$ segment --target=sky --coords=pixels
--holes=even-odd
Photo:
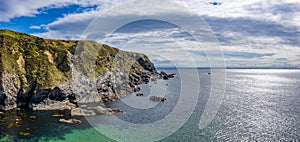
[[[165,1],[151,0],[153,1],[139,0],[135,1],[129,0],[0,0],[0,28],[31,34],[45,38],[60,39],[84,39],[95,40],[100,43],[104,43],[125,50],[139,52],[147,54],[157,67],[169,67],[173,66],[188,67],[216,67],[220,66],[235,67],[269,67],[300,68],[300,2],[297,0],[255,0],[248,1],[242,0],[221,0],[217,1],[201,0],[179,0]]]

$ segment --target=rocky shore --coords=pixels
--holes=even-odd
[[[76,116],[102,114],[119,114],[123,112],[112,108],[106,108],[103,102],[108,101],[112,101],[128,94],[140,91],[139,84],[146,83],[159,79],[168,79],[174,77],[175,73],[169,75],[164,72],[158,73],[153,64],[146,55],[137,53],[123,51],[103,44],[99,44],[93,41],[54,40],[44,39],[38,37],[6,30],[0,30],[0,110],[8,110],[16,108],[29,108],[35,110],[70,110],[72,115]],[[90,103],[95,103],[100,105],[81,107],[81,106]]]

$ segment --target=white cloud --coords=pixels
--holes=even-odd
[[[47,7],[52,6],[62,6],[68,2],[64,1],[45,1],[27,0],[3,0],[0,2],[1,8],[0,7],[0,12],[1,18],[0,16],[0,21],[8,21],[13,18],[17,17],[26,16],[33,16],[40,13],[39,12],[38,9]]]
[[[30,29],[41,29],[41,26],[30,26]]]
[[[200,15],[203,15],[211,17],[226,18],[249,18],[259,20],[274,22],[279,24],[292,26],[296,26],[300,27],[300,24],[298,19],[300,12],[300,2],[297,0],[253,0],[249,1],[237,0],[220,0],[222,3],[222,5],[218,5],[216,6],[208,4],[210,1],[187,0],[189,1],[180,1],[188,6],[192,10]]]
[[[173,38],[173,33],[177,33],[184,32],[177,28],[160,31],[151,31],[139,33],[115,33],[110,39],[110,41],[120,41],[116,43],[122,44],[116,47],[122,47],[126,50],[131,51],[142,52],[148,54],[150,58],[155,60],[157,65],[165,64],[165,60],[166,56],[168,59],[177,63],[181,66],[193,66],[193,63],[190,58],[194,59],[197,66],[207,66],[208,62],[205,58],[205,51],[211,58],[210,62],[221,62],[224,60],[220,56],[220,54],[214,54],[215,50],[211,50],[209,46],[210,42],[200,41],[201,47],[198,46],[198,41],[188,40],[183,40],[180,38]],[[284,39],[278,36],[266,36],[244,35],[239,32],[232,32],[224,33],[225,37],[229,36],[235,38],[230,44],[221,46],[225,55],[234,53],[242,55],[238,56],[225,56],[226,63],[230,66],[237,66],[241,65],[246,66],[270,66],[274,64],[279,65],[285,65],[288,63],[295,66],[299,65],[300,61],[299,57],[300,53],[299,46],[295,45],[284,44]],[[155,54],[157,54],[164,56],[162,57]],[[193,54],[185,54],[187,53],[195,53]]]
[[[0,12],[1,18],[0,16],[0,21],[4,21],[7,22],[14,18],[25,16],[31,16],[31,17],[41,13],[43,10],[51,8],[57,8],[64,7],[70,5],[78,5],[86,7],[84,6],[101,5],[104,0],[1,0],[0,3]]]
[[[28,28],[33,29],[41,29],[45,27],[45,25],[35,26],[33,25]]]
[[[240,57],[226,57],[227,63],[232,66],[234,65],[251,64],[270,65],[274,63],[281,64],[288,62],[295,65],[299,65],[300,50],[298,38],[300,30],[300,2],[297,0],[279,0],[275,1],[267,0],[253,0],[249,1],[237,0],[219,0],[223,5],[210,5],[209,1],[187,0],[178,0],[177,3],[187,7],[193,12],[203,17],[212,28],[220,41],[224,52],[244,52],[258,54],[266,54],[271,53],[275,55],[258,58],[244,59]],[[24,16],[33,16],[39,13],[41,8],[60,7],[76,3],[79,5],[98,5],[97,9],[88,10],[81,13],[68,14],[61,17],[45,26],[48,32],[44,33],[37,33],[37,35],[49,38],[59,38],[84,39],[88,37],[81,34],[93,19],[99,16],[108,21],[104,23],[102,29],[109,29],[116,23],[121,22],[125,19],[141,18],[153,15],[158,15],[162,17],[181,17],[200,18],[195,15],[191,15],[183,9],[179,9],[174,5],[161,2],[161,7],[154,9],[140,9],[136,7],[131,7],[116,9],[111,13],[105,13],[111,9],[130,0],[106,0],[88,1],[54,0],[47,2],[31,2],[34,0],[27,0],[24,5],[8,6],[11,9],[16,9],[18,6],[20,10],[14,11],[6,9],[6,13],[1,13],[0,21],[8,20],[15,17]],[[163,62],[166,58],[180,62],[180,64],[186,66],[189,60],[184,56],[182,48],[176,48],[180,45],[190,45],[184,50],[194,52],[203,52],[202,48],[191,48],[196,45],[195,41],[191,41],[183,32],[175,28],[168,28],[156,30],[149,28],[149,31],[138,32],[134,33],[127,32],[115,34],[113,38],[115,43],[127,41],[141,37],[151,41],[149,45],[156,45],[148,50],[146,48],[136,49],[133,47],[138,45],[138,40],[131,41],[132,49],[128,48],[127,50],[161,54],[161,57],[153,54],[152,59]],[[105,38],[110,35],[104,32],[89,37]],[[198,63],[204,65],[203,58],[193,54],[188,56],[196,57]],[[203,34],[203,41],[201,41],[202,46],[210,46],[209,42]],[[219,61],[223,60],[218,56],[213,58]],[[144,5],[151,7],[152,1]],[[21,1],[13,0],[9,4],[15,3]],[[139,42],[144,41],[144,46],[147,40],[140,40]],[[285,58],[287,61],[277,60]],[[30,28],[39,28],[33,26]],[[168,55],[172,53],[173,57]],[[29,3],[34,3],[29,6]]]
[[[239,24],[246,24],[244,23],[254,21],[252,22],[263,21],[271,26],[273,25],[277,26],[278,25],[285,26],[296,27],[295,31],[299,31],[300,25],[299,19],[300,11],[298,7],[300,7],[300,3],[296,1],[292,0],[286,1],[281,0],[277,1],[259,0],[245,1],[229,0],[219,1],[223,4],[216,6],[212,5],[207,1],[198,1],[194,0],[182,1],[181,0],[176,2],[190,8],[194,12],[199,15],[210,18],[215,17],[215,20],[210,21],[213,23],[207,23],[213,25],[217,23],[216,28],[222,28],[225,26],[229,26],[231,25],[222,25],[222,21],[216,21],[219,19],[229,19],[235,20],[236,24],[231,26],[239,26],[237,27],[232,27],[228,30],[237,30],[241,31],[243,27],[244,25],[238,25],[240,20],[244,22]],[[102,4],[98,9],[81,13],[69,14],[62,17],[53,22],[48,24],[49,31],[60,30],[64,29],[64,33],[72,32],[73,33],[79,34],[83,32],[83,28],[89,24],[95,17],[100,16],[107,16],[107,20],[113,20],[124,19],[134,17],[141,17],[149,15],[165,15],[165,17],[172,16],[179,16],[188,13],[170,5],[166,7],[163,3],[160,9],[149,9],[151,10],[140,9],[135,7],[121,8],[122,10],[115,9],[112,13],[105,13],[105,12],[118,5],[124,4],[127,0],[122,1],[118,0],[108,1],[103,0],[98,2]],[[257,28],[258,25],[254,23],[247,26],[255,26],[257,27],[244,27],[248,29],[253,28]],[[228,20],[226,24],[232,24]],[[263,27],[263,31],[268,27]],[[151,3],[148,3],[149,7],[151,6]],[[220,31],[214,31],[218,33]]]

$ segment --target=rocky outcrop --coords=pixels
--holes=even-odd
[[[169,80],[168,79],[176,77],[175,76],[175,74],[174,73],[170,74],[164,73],[166,72],[161,71],[159,75],[161,76],[159,77],[165,80]]]
[[[34,110],[71,110],[77,107],[76,105],[72,103],[68,100],[58,101],[52,100],[47,98],[47,99],[44,100],[40,103],[29,107],[32,108]]]
[[[96,112],[93,110],[84,109],[80,108],[75,108],[71,110],[71,116],[92,116],[96,115]]]
[[[35,110],[73,110],[73,115],[86,114],[92,115],[95,113],[77,109],[80,103],[94,103],[106,101],[112,101],[130,93],[139,91],[141,89],[136,85],[163,77],[158,74],[153,64],[146,55],[137,53],[123,51],[103,44],[99,44],[93,41],[57,40],[51,40],[7,30],[0,30],[0,110],[6,110],[16,108],[31,108]],[[105,114],[114,114],[121,113],[121,111],[102,107],[97,107],[93,111]]]
[[[150,99],[151,101],[156,102],[165,102],[166,100],[166,98],[164,98],[156,96],[151,96]]]
[[[137,92],[136,96],[140,97],[145,95],[142,93],[138,93]]]
[[[109,115],[121,114],[124,112],[118,109],[108,108],[102,105],[101,106],[91,107],[87,107],[75,108],[71,110],[71,116],[93,116],[98,114],[99,115],[104,115],[102,114]]]

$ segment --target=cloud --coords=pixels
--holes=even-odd
[[[106,0],[45,0],[1,0],[0,3],[0,21],[5,22],[9,22],[11,19],[24,16],[28,16],[33,17],[47,9],[65,7],[71,5],[78,5],[84,7],[99,5]]]
[[[273,2],[256,0],[250,1],[236,1],[230,0],[220,2],[224,3],[216,8],[207,2],[203,1],[188,0],[190,1],[176,1],[186,6],[187,6],[195,13],[202,16],[212,27],[214,31],[217,35],[226,30],[230,31],[249,32],[243,34],[272,34],[275,36],[286,36],[287,40],[294,43],[295,39],[288,39],[296,36],[291,36],[299,33],[299,27],[300,23],[297,19],[300,14],[298,9],[299,2],[291,0],[289,1],[279,1]],[[178,16],[182,15],[186,17],[187,12],[174,8],[170,5],[166,8],[163,4],[161,9],[157,10],[140,10],[135,7],[129,7],[124,10],[117,10],[109,14],[105,12],[117,5],[121,5],[125,1],[112,1],[114,2],[101,1],[101,6],[94,10],[81,13],[68,14],[61,18],[59,18],[55,21],[48,24],[48,31],[55,31],[64,30],[64,33],[81,34],[84,28],[95,18],[99,16],[106,16],[107,21],[118,21],[118,19],[126,19],[134,17],[138,18],[149,15],[161,15],[167,17]],[[262,29],[262,31],[256,30],[257,28]],[[200,18],[198,17],[190,17],[193,18]],[[103,26],[109,26],[108,24]],[[275,18],[280,17],[282,18]],[[287,30],[289,31],[282,31]]]
[[[206,66],[209,62],[205,59],[208,51],[211,59],[215,62],[221,62],[222,58],[217,54],[213,54],[214,50],[209,49],[210,42],[200,41],[201,47],[197,46],[197,41],[191,40],[183,40],[182,37],[187,38],[193,38],[186,35],[184,32],[177,28],[172,28],[172,29],[134,33],[116,33],[111,37],[110,41],[114,41],[115,47],[122,47],[125,45],[125,50],[147,53],[160,67],[167,62],[161,59],[163,62],[159,61],[157,56],[150,56],[153,54],[160,54],[169,58],[170,60],[180,62],[180,66],[192,66],[191,61],[185,56],[188,54],[180,54],[185,52],[190,54],[187,56],[196,59],[196,66]],[[227,41],[221,46],[227,63],[231,66],[237,66],[241,65],[246,66],[269,66],[274,64],[283,66],[288,63],[297,66],[299,65],[300,61],[299,57],[300,53],[299,45],[286,43],[286,37],[275,36],[266,34],[244,34],[244,32],[240,32],[229,30],[222,35],[225,37],[232,37],[223,41]],[[183,35],[185,36],[177,36],[177,34]],[[170,57],[174,55],[174,58]],[[129,40],[130,44],[127,43]],[[174,37],[174,33],[176,33]]]
[[[42,27],[40,26],[31,26],[28,28],[33,29],[42,29]]]
[[[200,15],[211,17],[226,18],[240,18],[260,20],[272,22],[279,24],[291,26],[296,26],[294,25],[300,26],[300,23],[296,20],[299,16],[300,10],[299,12],[300,2],[297,0],[278,0],[274,1],[270,0],[253,0],[249,1],[235,0],[226,0],[221,1],[223,5],[216,6],[208,4],[206,1],[189,0],[187,1],[180,1],[188,6],[192,10]]]
[[[56,1],[44,1],[26,0],[12,0],[6,1],[8,0],[4,0],[0,1],[0,12],[1,18],[0,16],[0,21],[8,21],[13,18],[17,17],[26,16],[34,16],[37,14],[39,14],[39,9],[51,6],[62,6],[68,2],[64,1],[60,1],[62,2]]]
[[[27,7],[28,3],[20,8],[25,10],[11,11],[12,6],[3,6],[7,9],[0,7],[0,11],[6,11],[0,19],[9,19],[20,16],[33,16],[41,12],[43,8],[60,7],[73,4],[85,6],[97,5],[96,7],[79,13],[66,14],[45,26],[47,32],[43,33],[35,33],[37,35],[49,38],[76,39],[99,39],[110,38],[110,44],[121,48],[121,45],[126,45],[125,50],[148,53],[154,61],[160,63],[159,65],[165,65],[171,61],[175,61],[182,66],[187,66],[191,65],[189,57],[193,57],[197,65],[201,66],[209,64],[205,58],[205,52],[215,52],[209,47],[211,40],[204,34],[211,29],[201,29],[201,25],[193,25],[192,19],[198,19],[200,15],[209,25],[215,34],[221,45],[226,59],[226,63],[231,66],[247,65],[271,65],[275,63],[281,65],[288,63],[295,65],[299,65],[300,47],[299,39],[300,29],[300,8],[300,3],[296,0],[280,0],[276,1],[266,0],[254,0],[250,1],[234,0],[224,0],[218,1],[222,5],[212,5],[208,1],[188,0],[179,0],[175,2],[191,10],[194,14],[184,8],[180,9],[174,5],[160,2],[161,8],[157,7],[154,9],[140,9],[136,7],[114,8],[118,5],[125,4],[130,0],[116,0],[78,1],[58,0],[44,3],[36,2],[31,6]],[[193,33],[202,37],[200,42],[201,46],[185,31],[170,24],[161,24],[151,21],[141,23],[137,22],[125,25],[111,36],[106,29],[110,29],[118,23],[121,23],[127,19],[140,19],[159,15],[160,18],[176,17],[179,19],[187,18],[191,21],[184,21],[199,29]],[[90,30],[88,36],[83,34],[88,26],[94,19],[99,17],[106,21],[101,21],[101,28]],[[212,58],[219,62],[223,61],[221,57],[216,56]],[[146,3],[150,8],[152,3]],[[6,3],[17,2],[15,0]],[[146,46],[141,48],[136,48],[140,46]],[[33,26],[30,28],[39,28]],[[159,53],[161,56],[155,55]]]

